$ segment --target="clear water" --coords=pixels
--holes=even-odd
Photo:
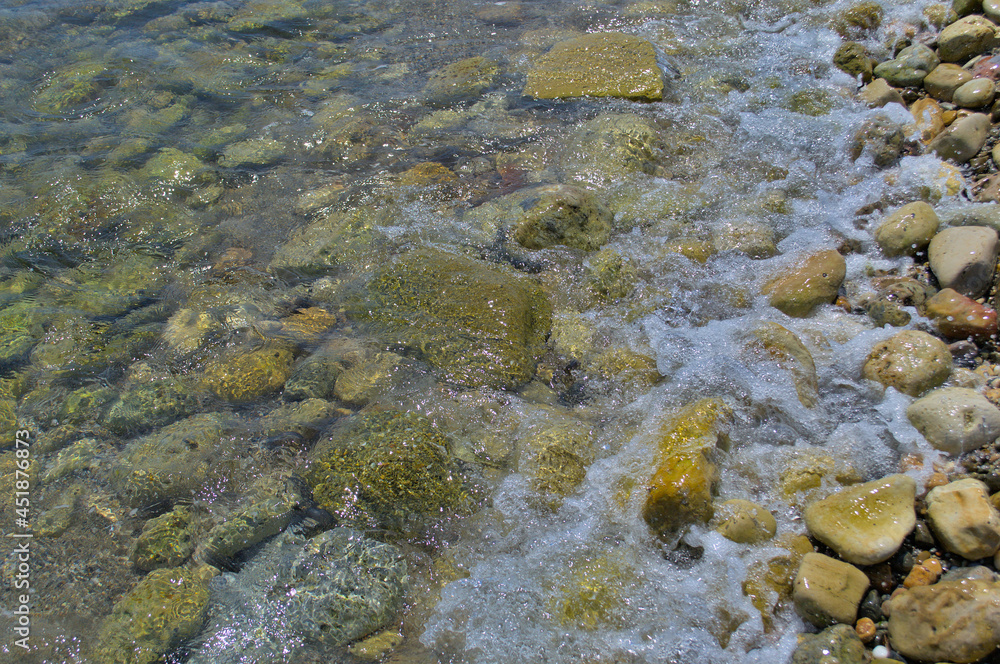
[[[560,174],[543,166],[511,181],[494,169],[500,156],[536,148],[547,164],[576,127],[603,112],[630,113],[658,122],[669,142],[660,173],[605,183],[603,195],[619,203],[611,246],[637,269],[635,295],[612,305],[582,302],[589,256],[561,248],[537,252],[558,316],[579,316],[597,347],[626,348],[652,357],[663,379],[654,386],[621,384],[594,390],[571,410],[595,430],[595,459],[579,487],[554,509],[537,501],[528,479],[510,467],[485,471],[491,497],[475,515],[447,522],[410,548],[414,587],[395,662],[780,662],[788,659],[802,625],[786,603],[774,607],[766,622],[741,589],[749,570],[783,553],[777,545],[741,546],[696,526],[669,547],[654,537],[640,516],[641,485],[653,472],[651,433],[676,409],[701,397],[719,397],[735,409],[729,450],[720,455],[721,497],[753,499],[775,513],[781,534],[802,534],[798,496],[780,491],[781,477],[820,458],[831,467],[818,491],[833,490],[837,476],[868,480],[897,470],[902,456],[920,453],[926,470],[934,458],[903,416],[908,399],[859,380],[861,363],[873,344],[895,332],[831,306],[806,319],[788,319],[759,296],[762,283],[805,251],[849,246],[847,294],[864,294],[870,271],[906,267],[877,257],[862,208],[928,196],[950,205],[936,159],[910,156],[889,172],[848,156],[849,137],[873,113],[851,99],[857,83],[830,64],[841,39],[830,24],[849,4],[799,1],[540,2],[223,0],[203,3],[124,0],[50,2],[5,0],[0,21],[0,306],[32,309],[48,344],[117,328],[163,330],[155,306],[191,307],[199,288],[222,286],[228,333],[208,353],[222,350],[320,290],[313,276],[267,273],[274,250],[307,222],[302,195],[327,190],[343,209],[399,209],[370,228],[372,240],[335,279],[348,279],[419,243],[461,250],[494,239],[474,222],[473,207],[534,181],[557,181]],[[3,661],[87,662],[97,624],[139,577],[124,557],[144,518],[110,490],[106,473],[125,441],[108,437],[91,469],[78,473],[85,490],[74,524],[61,538],[37,543],[34,649],[27,657],[4,640]],[[616,100],[532,101],[520,95],[529,62],[559,38],[608,30],[640,35],[655,44],[669,84],[664,102],[644,104]],[[64,355],[36,353],[5,368],[17,400],[17,425],[48,441],[100,435],[88,418],[66,424],[56,416],[72,388],[101,384],[115,390],[144,371],[199,372],[209,356],[175,358],[158,335],[154,342],[95,367],[79,357],[57,377]],[[458,392],[424,377],[390,397],[430,415],[461,447],[488,436],[521,436],[543,412],[531,393]],[[440,111],[421,103],[421,90],[434,69],[478,54],[500,63],[501,76],[469,117],[442,130],[419,129]],[[771,320],[798,334],[816,361],[820,400],[814,408],[800,404],[789,370],[748,356],[745,346],[753,328]],[[193,499],[198,508],[221,519],[252,492],[253,479],[302,461],[259,453],[260,442],[250,433],[234,442],[231,473]],[[701,264],[670,250],[677,239],[707,240],[745,221],[774,235],[778,255],[762,258],[722,250]],[[591,570],[611,608],[592,624],[558,619],[567,586],[578,569]],[[918,5],[886,0],[883,28],[864,37],[873,52],[885,54],[896,33],[927,28]],[[459,177],[458,192],[399,188],[395,176],[423,161],[441,162]],[[257,167],[224,165],[225,145],[259,137],[281,142],[281,160]],[[153,178],[150,161],[165,148],[197,156],[205,169]],[[68,479],[35,488],[38,511],[54,506]],[[249,431],[277,402],[262,400],[237,412]],[[235,248],[244,272],[230,282],[219,280],[217,267]],[[364,123],[343,142],[332,128],[346,108]],[[48,468],[61,444],[37,447],[36,460]]]

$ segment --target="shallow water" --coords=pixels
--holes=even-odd
[[[623,298],[593,297],[597,255],[562,247],[516,253],[550,295],[557,323],[542,378],[514,393],[443,385],[418,358],[378,399],[427,414],[473,466],[485,496],[471,515],[443,519],[404,540],[413,583],[396,662],[774,662],[787,660],[802,625],[786,602],[760,612],[742,590],[749,571],[784,553],[778,545],[740,546],[699,525],[670,542],[657,541],[640,515],[644,483],[654,471],[652,435],[677,408],[704,397],[722,398],[734,411],[727,450],[719,451],[720,499],[749,498],[773,511],[781,535],[802,534],[799,506],[845,482],[894,473],[905,455],[922,454],[924,473],[934,458],[903,415],[909,398],[875,389],[858,376],[871,345],[895,332],[831,305],[807,319],[790,319],[768,305],[759,286],[808,249],[844,249],[852,301],[873,271],[907,267],[876,257],[865,210],[923,196],[950,204],[937,159],[911,156],[889,171],[848,155],[850,135],[872,113],[851,99],[857,83],[830,64],[841,39],[831,25],[848,2],[440,2],[146,1],[8,2],[0,9],[0,302],[4,388],[20,429],[31,431],[38,474],[55,467],[58,451],[83,438],[94,438],[94,453],[68,475],[41,481],[31,489],[34,516],[72,499],[72,524],[60,537],[33,540],[32,648],[27,660],[5,635],[0,660],[88,662],[96,628],[118,599],[142,577],[128,563],[127,550],[147,518],[167,508],[129,505],[108,477],[132,433],[109,431],[101,413],[121,390],[147,380],[200,375],[216,356],[249,346],[298,308],[318,304],[337,311],[340,288],[417,245],[487,256],[499,251],[495,228],[475,210],[532,183],[584,181],[616,211],[610,247],[634,269],[634,285]],[[536,101],[520,95],[529,64],[558,39],[601,30],[633,33],[653,42],[668,85],[664,101],[647,104],[609,99]],[[280,393],[234,407],[200,396],[194,411],[232,410],[239,423],[215,465],[216,474],[186,500],[210,526],[305,465],[306,451],[273,450],[261,432],[262,417],[281,403]],[[583,479],[563,500],[542,496],[510,455],[554,410],[587,423],[593,435],[592,461]],[[566,163],[588,163],[589,154],[564,154],[575,130],[605,112],[651,119],[662,135],[654,169],[600,182]],[[344,261],[321,274],[275,269],[272,259],[294,232],[333,210],[357,215],[343,239]],[[816,361],[819,400],[812,408],[800,403],[790,369],[746,350],[753,329],[775,321],[799,336]],[[501,73],[477,99],[443,106],[427,103],[423,89],[433,70],[474,55],[498,62]],[[605,349],[625,349],[651,358],[660,378],[601,377],[585,368]],[[856,36],[884,54],[897,31],[926,28],[917,5],[884,1],[883,29]],[[169,330],[179,309],[211,313],[214,331],[186,352]],[[760,251],[723,247],[700,261],[678,253],[678,242],[706,245],[747,228],[762,238]],[[253,163],[227,156],[226,147],[251,139],[273,139],[276,152]],[[436,162],[452,172],[445,184],[407,184],[400,174],[423,162]],[[782,489],[782,478],[818,469],[812,493]],[[337,333],[377,344],[346,308]],[[4,607],[13,607],[12,558],[6,556]],[[94,407],[67,405],[103,387]],[[296,655],[317,657],[352,658],[339,650]],[[198,639],[170,655],[183,662]],[[319,343],[299,342],[300,360]],[[8,501],[1,528],[13,532]]]

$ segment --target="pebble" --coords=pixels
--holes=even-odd
[[[721,504],[716,511],[713,521],[715,530],[731,541],[748,544],[757,543],[771,539],[775,535],[777,526],[774,516],[762,506],[743,499],[732,499]]]
[[[977,109],[985,107],[993,102],[995,95],[995,86],[992,80],[985,78],[974,78],[961,85],[953,94],[953,102],[960,107],[972,109]]]
[[[982,16],[971,15],[962,18],[943,29],[938,38],[938,54],[943,62],[959,62],[989,50],[996,44],[996,25]]]
[[[862,376],[915,397],[944,383],[952,371],[953,363],[950,351],[944,342],[924,332],[913,330],[905,330],[876,345],[867,358],[863,367]]]
[[[796,611],[805,620],[818,627],[825,627],[835,623],[854,625],[857,614],[857,609],[869,586],[868,576],[852,565],[818,553],[806,553],[802,560],[794,583],[793,598]]]
[[[807,506],[804,512],[806,526],[811,535],[836,551],[839,556],[847,562],[859,565],[873,565],[884,561],[894,555],[915,525],[914,499],[916,492],[916,482],[910,477],[899,473],[881,479],[849,487]]]
[[[941,574],[942,569],[939,561],[935,559],[930,559],[920,564],[913,566],[903,582],[903,586],[908,589],[917,586],[921,586],[933,584],[937,581]]]
[[[943,117],[943,110],[936,100],[930,97],[926,97],[915,101],[909,110],[915,119],[915,124],[920,133],[920,140],[925,144],[929,142],[946,128]]]
[[[888,634],[893,648],[905,657],[921,661],[967,663],[978,661],[993,652],[1000,644],[1000,585],[992,580],[974,579],[952,580],[926,586],[919,586],[902,592],[885,604],[889,611]]]
[[[993,442],[1000,433],[1000,410],[975,390],[958,387],[949,387],[934,390],[911,404],[907,409],[907,415],[910,421],[934,448],[955,456]]]
[[[817,634],[806,634],[800,635],[800,641],[792,657],[791,664],[867,664],[867,658],[865,649],[855,630],[848,625],[834,625]]]
[[[941,61],[936,53],[924,44],[916,43],[901,50],[896,58],[881,63],[874,68],[874,76],[885,79],[889,84],[898,87],[920,86],[927,74],[939,65]]]
[[[876,229],[874,235],[876,241],[887,256],[892,257],[905,255],[912,256],[926,248],[938,230],[939,224],[938,216],[930,205],[922,201],[917,201],[908,204],[891,213]]]
[[[905,102],[898,89],[893,87],[883,78],[878,78],[864,87],[859,93],[860,98],[871,108],[881,108],[890,103],[897,103],[905,107]]]
[[[874,640],[876,633],[876,627],[874,622],[871,618],[863,617],[857,621],[855,628],[856,633],[863,643],[869,643]]]
[[[955,90],[968,81],[974,78],[973,74],[958,65],[948,63],[944,63],[939,65],[926,76],[923,82],[924,88],[933,99],[943,102],[951,102]]]
[[[971,298],[977,298],[985,295],[991,284],[1000,245],[996,231],[982,226],[967,226],[945,229],[933,237],[928,248],[928,256],[930,267],[942,288],[951,288]]]
[[[978,560],[995,554],[1000,548],[1000,516],[990,503],[986,484],[975,479],[966,478],[932,490],[927,494],[926,501],[928,517],[931,527],[945,549],[969,560]]]
[[[941,159],[950,159],[960,164],[964,164],[977,154],[985,143],[991,125],[989,116],[979,113],[975,113],[956,121],[946,130],[934,138],[928,145],[928,150],[935,152]]]
[[[834,302],[846,274],[846,261],[836,250],[826,250],[809,255],[801,263],[771,279],[762,289],[763,293],[770,296],[770,304],[791,317],[807,317],[817,305]]]

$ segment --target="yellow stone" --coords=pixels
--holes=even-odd
[[[784,270],[769,281],[762,290],[769,298],[771,305],[792,317],[807,317],[817,305],[833,302],[846,275],[846,262],[838,252],[832,249],[811,254],[798,264]]]
[[[713,516],[712,497],[718,481],[718,470],[709,457],[718,444],[726,441],[724,425],[731,415],[731,409],[719,399],[709,398],[690,404],[669,420],[662,429],[658,442],[657,468],[648,486],[648,492],[643,509],[643,517],[653,530],[663,536],[668,536],[684,526],[697,521],[708,522]]]
[[[792,375],[799,401],[807,408],[813,408],[818,402],[818,380],[814,361],[809,350],[795,334],[777,323],[767,322],[757,327],[753,332],[755,339],[747,344],[747,349],[762,359],[776,361],[779,367],[789,371]]]
[[[662,100],[664,85],[663,75],[656,61],[656,53],[651,43],[638,37],[619,33],[596,33],[556,43],[545,55],[538,58],[529,72],[523,94],[540,99],[557,99],[586,96],[623,98],[646,101]]]

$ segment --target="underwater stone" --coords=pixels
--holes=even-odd
[[[846,261],[837,251],[828,250],[811,254],[804,258],[801,262],[773,278],[764,285],[762,292],[769,297],[770,304],[790,316],[802,318],[808,316],[816,306],[833,302],[846,275]]]
[[[500,71],[498,64],[480,55],[452,63],[434,71],[424,88],[422,94],[429,104],[445,105],[473,99],[479,96],[493,85]]]
[[[923,314],[934,322],[940,334],[948,340],[957,340],[972,338],[987,340],[998,333],[997,314],[995,310],[961,294],[951,288],[945,288],[927,300],[922,310]]]
[[[36,111],[47,114],[61,114],[80,106],[94,102],[99,98],[104,89],[115,84],[115,79],[109,70],[103,63],[84,62],[60,69],[48,78],[44,85],[37,91],[33,105]]]
[[[557,99],[582,96],[617,97],[646,101],[660,101],[664,91],[664,79],[656,59],[655,50],[650,42],[635,36],[618,33],[596,33],[556,43],[549,52],[538,58],[529,72],[523,94],[542,99]]]
[[[366,350],[362,344],[354,339],[335,337],[325,343],[311,355],[296,364],[286,384],[283,393],[284,398],[290,400],[314,398],[323,399],[332,399],[335,395],[334,391],[337,379],[351,364],[350,358],[364,354]]]
[[[200,645],[189,660],[190,664],[238,664],[250,656],[256,661],[286,661],[287,656],[305,645],[339,647],[373,633],[387,625],[403,609],[403,598],[408,585],[407,568],[402,552],[396,547],[372,539],[355,530],[339,527],[310,539],[288,532],[277,537],[237,574],[224,574],[212,581],[208,625],[199,638]]]
[[[801,634],[799,643],[792,657],[792,664],[867,664],[869,659],[864,645],[853,626],[838,624],[827,628],[817,634]]]
[[[142,174],[146,179],[159,182],[174,187],[191,187],[202,184],[206,184],[214,180],[214,175],[211,169],[193,155],[188,154],[174,148],[161,148],[159,152],[146,163],[142,170]]]
[[[609,240],[611,228],[612,214],[594,193],[578,187],[567,185],[547,185],[533,191],[531,197],[521,204],[525,209],[514,230],[514,236],[518,243],[529,249],[540,249],[555,245],[564,245],[588,251],[597,249]]]
[[[542,493],[562,497],[569,495],[584,479],[587,469],[594,459],[592,426],[574,417],[568,412],[553,408],[540,408],[532,417],[519,451],[518,471],[531,479],[532,487]]]
[[[194,545],[192,541],[190,508],[180,505],[171,511],[147,521],[143,526],[142,531],[130,549],[128,556],[133,565],[141,571],[149,571],[159,568],[177,567],[183,563],[194,550]]]
[[[532,378],[551,325],[551,307],[542,289],[522,275],[467,258],[429,249],[419,249],[406,254],[394,264],[380,270],[368,287],[369,299],[361,313],[369,317],[386,342],[405,346],[439,369],[444,380],[468,387],[488,386],[504,389],[515,389]]]
[[[834,54],[833,63],[840,70],[856,78],[860,75],[864,83],[872,82],[873,60],[868,54],[864,46],[857,42],[849,41],[842,44]]]
[[[127,435],[166,425],[197,412],[200,407],[199,401],[190,381],[180,378],[167,378],[138,384],[129,387],[110,407],[101,420],[104,425],[119,435]]]
[[[561,151],[560,164],[572,182],[589,187],[601,187],[620,181],[622,177],[632,173],[655,175],[662,170],[662,165],[667,159],[666,149],[667,145],[666,137],[652,121],[635,115],[607,113],[598,116],[580,125],[567,140]]]
[[[225,432],[232,427],[232,422],[227,415],[206,412],[172,424],[155,433],[131,441],[122,452],[112,468],[112,480],[132,506],[143,507],[157,502],[189,497],[223,471],[212,463],[215,458],[225,448],[220,442]]]
[[[218,161],[219,165],[226,168],[251,167],[257,167],[271,165],[281,160],[287,151],[284,143],[271,139],[262,138],[237,142],[226,146]]]
[[[320,507],[343,518],[368,518],[389,525],[400,525],[412,517],[432,517],[467,510],[470,496],[463,483],[463,476],[450,452],[448,440],[434,427],[429,419],[416,413],[389,410],[368,412],[340,420],[325,437],[318,442],[311,453],[312,464],[306,478]]]
[[[101,626],[97,651],[98,664],[153,664],[169,651],[195,636],[205,621],[209,597],[208,582],[216,572],[207,566],[195,569],[183,567],[154,570],[139,582],[124,598],[119,601]]]
[[[302,503],[302,497],[295,492],[285,491],[282,495],[270,497],[251,505],[240,511],[224,522],[216,526],[209,532],[204,552],[205,561],[212,564],[229,559],[256,544],[283,531],[293,520]]]
[[[853,136],[849,146],[849,152],[851,159],[856,161],[864,154],[870,154],[876,167],[885,168],[895,165],[899,160],[904,145],[905,137],[902,127],[887,117],[879,115],[865,121]]]
[[[682,527],[694,522],[708,522],[713,516],[712,498],[718,482],[718,469],[709,457],[719,444],[726,440],[726,425],[731,415],[731,409],[719,399],[704,399],[685,407],[663,425],[657,435],[656,469],[649,483],[648,493],[642,511],[642,516],[653,531],[664,537],[669,537]]]
[[[754,339],[748,342],[745,348],[758,360],[775,361],[780,368],[789,371],[792,375],[799,401],[808,409],[817,405],[819,400],[818,389],[818,379],[814,360],[808,349],[795,334],[777,323],[767,322],[758,326],[753,332]]]
[[[377,353],[366,353],[356,359],[352,366],[340,373],[336,380],[334,391],[336,398],[348,404],[356,406],[365,406],[392,388],[396,374],[401,368],[403,357],[392,352],[381,352]]]
[[[728,539],[737,543],[752,544],[769,540],[775,535],[777,527],[776,519],[766,508],[750,501],[739,499],[732,499],[724,502],[716,509],[713,518],[713,525],[714,529]]]
[[[247,403],[280,390],[291,373],[292,351],[288,348],[278,344],[267,344],[261,348],[242,353],[232,357],[218,359],[207,364],[202,380],[202,386],[213,393],[221,399],[234,403]]]

